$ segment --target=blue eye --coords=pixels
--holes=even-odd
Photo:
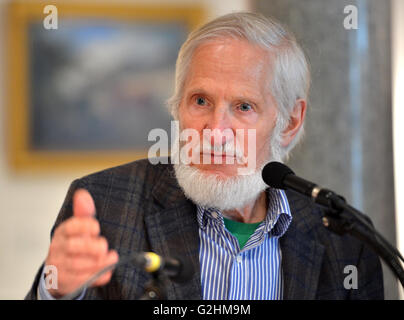
[[[250,104],[246,103],[242,103],[239,108],[240,108],[241,111],[246,112],[252,110],[252,106]]]
[[[197,104],[202,106],[206,105],[206,100],[204,98],[200,97],[198,97],[197,99],[196,97],[196,102]]]

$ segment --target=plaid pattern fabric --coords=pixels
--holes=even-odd
[[[166,295],[168,299],[201,299],[201,285],[199,259],[199,238],[196,206],[185,197],[177,182],[171,165],[153,165],[146,159],[99,172],[74,181],[69,190],[51,233],[63,221],[72,216],[72,197],[75,190],[82,187],[88,190],[94,198],[96,209],[96,216],[100,223],[102,235],[108,239],[110,248],[116,249],[122,258],[138,251],[153,251],[163,256],[187,256],[192,263],[195,272],[193,278],[187,283],[177,283],[167,280]],[[376,255],[360,242],[350,236],[338,236],[325,229],[321,223],[322,211],[308,200],[293,192],[286,191],[293,218],[288,230],[280,239],[284,285],[284,299],[383,299],[383,281],[380,261]],[[151,276],[129,264],[116,268],[111,280],[106,286],[88,289],[83,299],[138,299],[143,293],[143,288]],[[346,290],[343,285],[346,275],[343,271],[346,265],[355,265],[358,269],[358,290]],[[38,281],[42,271],[41,267],[25,299],[36,299]]]

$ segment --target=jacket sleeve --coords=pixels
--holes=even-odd
[[[357,266],[358,288],[350,291],[349,299],[356,300],[384,300],[384,294],[383,273],[380,258],[370,246],[364,242],[361,242],[360,252],[356,266]],[[364,218],[373,226],[372,221],[367,217]]]

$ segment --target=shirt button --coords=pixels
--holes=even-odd
[[[239,264],[240,263],[242,262],[242,258],[239,254],[236,258],[236,260]]]
[[[218,216],[216,212],[212,212],[212,216],[215,220]]]

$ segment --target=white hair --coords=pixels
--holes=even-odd
[[[182,99],[185,81],[193,54],[200,45],[213,40],[228,38],[242,39],[259,46],[276,56],[273,66],[272,94],[276,101],[279,115],[271,140],[277,140],[279,146],[282,132],[289,122],[289,118],[297,99],[307,100],[310,83],[310,73],[308,64],[303,51],[296,41],[294,35],[278,22],[255,13],[238,12],[225,15],[213,20],[191,33],[180,49],[176,65],[175,89],[173,96],[167,101],[167,105],[174,119],[178,119],[178,109]],[[302,137],[304,129],[303,124],[298,132],[287,148],[279,147],[278,154],[274,156],[280,160],[287,158],[290,152]]]

